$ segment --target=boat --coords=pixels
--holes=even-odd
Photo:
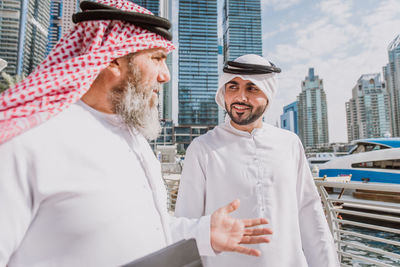
[[[368,182],[387,183],[400,184],[400,138],[373,138],[354,141],[354,146],[347,156],[337,157],[323,164],[319,165],[319,177],[335,177],[345,175],[351,175],[351,180],[354,181]]]
[[[328,153],[325,152],[321,153],[316,153],[315,155],[308,158],[307,159],[311,170],[315,169],[314,168],[314,167],[318,167],[318,169],[320,165],[327,162],[336,157],[334,153]]]

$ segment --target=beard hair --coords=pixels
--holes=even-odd
[[[121,117],[123,121],[128,128],[134,128],[140,132],[144,137],[150,141],[155,140],[161,131],[158,110],[158,102],[156,99],[152,98],[153,90],[161,90],[161,84],[158,83],[153,85],[149,88],[141,83],[142,74],[133,59],[129,59],[129,68],[128,79],[118,86],[117,86],[111,90],[111,100],[113,112]]]
[[[225,109],[233,122],[239,125],[247,125],[252,123],[259,119],[261,117],[262,117],[266,109],[268,104],[267,104],[264,106],[260,106],[255,109],[253,113],[253,106],[247,104],[236,102],[235,102],[230,105],[230,109],[228,109],[228,107],[226,103],[225,104]],[[246,118],[239,120],[238,120],[233,116],[232,107],[235,104],[242,104],[252,108],[251,112],[252,111],[247,118]]]

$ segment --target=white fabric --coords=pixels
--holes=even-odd
[[[245,218],[266,217],[270,222],[268,226],[273,230],[270,244],[250,245],[261,250],[262,255],[258,257],[229,253],[222,253],[215,257],[206,257],[205,266],[221,267],[244,266],[283,267],[322,267],[326,266],[335,267],[339,265],[332,237],[323,212],[321,202],[307,163],[300,140],[293,133],[265,124],[260,128],[254,129],[251,134],[234,128],[228,121],[194,140],[189,147],[186,154],[175,214],[179,216],[184,216],[195,218],[212,213],[219,207],[224,205],[235,199],[240,199],[241,203],[239,209],[232,213],[232,217]]]
[[[218,105],[225,111],[225,102],[224,98],[225,92],[225,84],[233,79],[237,77],[241,78],[243,80],[248,80],[254,83],[257,87],[261,89],[268,99],[270,104],[273,99],[277,90],[277,83],[275,77],[275,73],[264,74],[254,75],[255,74],[248,75],[244,75],[228,73],[223,72],[219,79],[219,87],[216,94],[215,99]],[[235,62],[271,66],[271,64],[264,58],[254,54],[247,54],[249,55],[244,55],[234,60]],[[267,111],[270,106],[269,103],[264,113]]]
[[[182,238],[197,237],[200,253],[206,255],[214,255],[209,238],[210,216],[195,220],[171,218],[166,209],[166,191],[161,177],[160,166],[146,140],[137,132],[130,133],[120,122],[117,116],[99,113],[80,101],[48,121],[16,137],[0,146],[0,266],[12,267],[17,266],[119,266],[152,252]]]

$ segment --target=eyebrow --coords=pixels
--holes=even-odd
[[[238,82],[234,81],[230,80],[232,81],[227,82],[226,85],[228,84],[232,84],[236,85],[240,84]],[[257,87],[253,82],[250,82],[246,83],[246,86],[256,86]]]
[[[231,84],[238,85],[238,82],[234,81],[230,81],[226,83],[226,85]]]
[[[153,56],[157,56],[162,58],[165,59],[167,58],[167,54],[163,51],[159,51],[155,53],[154,52]]]

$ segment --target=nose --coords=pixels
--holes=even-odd
[[[159,70],[158,76],[157,78],[158,82],[163,83],[165,83],[169,81],[170,79],[170,73],[168,68],[166,64],[164,63],[163,63]]]
[[[236,97],[235,95],[235,100],[239,102],[245,102],[247,101],[247,97],[246,90],[245,90],[242,88],[240,88],[237,92]]]

